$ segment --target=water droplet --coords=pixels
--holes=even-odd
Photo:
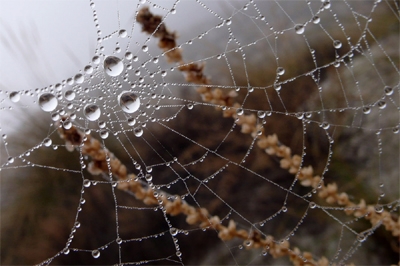
[[[336,68],[340,67],[340,61],[338,60],[336,60],[333,65],[335,68]]]
[[[101,120],[97,122],[99,123],[98,124],[99,128],[105,128],[106,126],[106,122]]]
[[[99,56],[95,56],[92,58],[92,62],[97,65],[98,64],[100,63],[100,59]]]
[[[187,105],[187,107],[190,111],[191,110],[193,109],[194,105],[190,103]]]
[[[95,121],[99,118],[101,114],[101,110],[100,109],[97,105],[93,104],[89,104],[85,106],[83,111],[86,118],[91,121]]]
[[[282,67],[278,67],[277,70],[277,74],[281,76],[282,75],[285,73],[285,69]]]
[[[382,100],[378,102],[378,105],[379,109],[385,109],[386,107],[386,102]]]
[[[262,119],[263,117],[264,119],[266,115],[264,111],[258,111],[257,114],[258,117]]]
[[[324,121],[321,125],[322,128],[326,130],[327,128],[328,130],[330,126],[329,123],[325,122]]]
[[[378,213],[382,213],[384,210],[383,206],[378,204],[378,205],[375,206],[375,212]]]
[[[63,125],[64,129],[68,130],[69,129],[72,127],[72,122],[69,120],[65,120],[64,122],[63,120]]]
[[[127,37],[127,31],[123,29],[122,28],[119,32],[119,37],[123,38]]]
[[[66,100],[70,101],[74,100],[76,95],[74,91],[73,90],[69,90],[65,92],[64,96]]]
[[[136,124],[136,119],[134,118],[129,118],[127,121],[129,126],[132,126]]]
[[[70,249],[68,248],[64,248],[63,250],[63,254],[68,255],[70,253]]]
[[[342,47],[342,45],[341,41],[337,40],[334,40],[333,45],[335,49],[338,49]]]
[[[90,187],[91,183],[91,181],[87,179],[85,179],[83,185],[85,187]]]
[[[14,162],[14,158],[12,157],[8,157],[7,162],[11,164],[12,163]]]
[[[282,211],[285,212],[287,212],[287,207],[283,206],[285,207],[282,207]]]
[[[363,242],[366,240],[366,236],[364,234],[360,234],[357,236],[357,240],[362,243]]]
[[[143,47],[142,45],[142,50],[143,52],[147,52],[148,50],[148,46],[144,45]]]
[[[366,114],[370,114],[371,110],[371,108],[367,106],[363,108],[363,113]]]
[[[44,146],[48,147],[52,145],[52,140],[49,138],[45,138],[43,141]]]
[[[304,25],[298,24],[295,26],[295,32],[298,34],[303,34],[305,30],[305,29]]]
[[[225,24],[229,26],[230,25],[232,24],[231,19],[230,21],[229,19],[225,21]]]
[[[399,132],[399,127],[397,126],[395,127],[394,127],[392,131],[393,131],[394,134],[398,134]]]
[[[57,108],[58,102],[57,98],[51,93],[42,93],[44,94],[40,95],[38,102],[40,107],[43,111],[50,112]]]
[[[13,93],[12,91],[9,95],[10,100],[15,103],[19,101],[20,99],[20,93],[15,91]]]
[[[134,129],[134,135],[137,137],[141,137],[143,134],[143,129],[139,127],[138,127]]]
[[[113,56],[109,56],[104,59],[103,67],[107,75],[114,77],[118,76],[119,75],[123,72],[124,68],[124,66],[122,62],[118,57]]]
[[[151,173],[152,172],[152,168],[150,167],[146,167],[146,171],[147,173]]]
[[[75,222],[74,226],[75,228],[79,228],[81,226],[80,222],[76,221],[78,222]]]
[[[309,205],[311,209],[317,208],[315,207],[317,206],[316,203],[312,202],[311,202],[310,201]]]
[[[173,227],[171,227],[170,230],[170,232],[172,236],[176,236],[178,233],[178,229],[177,229]]]
[[[85,65],[84,72],[87,74],[92,74],[93,72],[93,67],[89,65],[87,65],[86,67]]]
[[[127,91],[123,91],[118,97],[118,102],[123,111],[127,113],[131,113],[135,112],[139,109],[140,105],[140,100],[138,96],[132,92]]]
[[[116,240],[116,242],[118,245],[122,244],[122,239],[118,237]]]
[[[99,258],[100,256],[100,251],[98,250],[93,250],[92,253],[93,258]]]
[[[244,110],[242,108],[238,108],[236,112],[238,116],[239,115],[240,116],[244,114]]]
[[[312,20],[314,24],[316,24],[320,23],[320,17],[318,16],[314,16]]]
[[[387,85],[384,89],[385,94],[389,96],[393,94],[393,88],[388,86]]]
[[[74,81],[78,84],[82,84],[84,80],[84,76],[81,74],[79,73],[74,76]]]
[[[125,55],[125,59],[130,60],[133,58],[133,54],[130,52],[126,52]]]
[[[152,182],[152,177],[153,179],[152,175],[148,174],[146,174],[145,177],[146,181],[150,182],[151,180]]]
[[[108,130],[104,129],[99,132],[101,138],[104,139],[108,138],[109,134]]]

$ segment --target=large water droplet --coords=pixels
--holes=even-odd
[[[283,75],[285,73],[285,69],[282,67],[278,67],[277,70],[277,74],[279,75]]]
[[[127,113],[131,113],[135,112],[139,109],[140,105],[140,100],[138,96],[132,92],[127,91],[123,91],[118,97],[118,102],[123,111]]]
[[[91,121],[95,121],[99,118],[101,114],[101,110],[100,109],[97,105],[93,104],[89,104],[85,106],[83,111],[86,118]]]
[[[20,96],[19,92],[13,91],[15,92],[11,92],[9,95],[10,100],[15,103],[19,101],[20,100]]]
[[[389,96],[393,94],[393,88],[388,86],[385,86],[384,90],[385,94]],[[11,97],[11,94],[10,95]]]
[[[320,17],[318,16],[314,16],[312,20],[314,24],[316,24],[320,23]]]
[[[105,58],[103,66],[104,66],[104,69],[107,75],[114,77],[119,75],[123,72],[124,68],[124,66],[122,62],[118,57],[113,56],[109,56]]]
[[[39,96],[39,98],[38,102],[40,107],[43,111],[50,112],[57,108],[58,102],[57,98],[51,93],[43,93],[43,94]]]

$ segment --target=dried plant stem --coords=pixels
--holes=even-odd
[[[318,190],[318,196],[330,204],[337,204],[344,207],[345,213],[349,215],[353,214],[356,218],[363,217],[370,221],[373,227],[377,226],[381,222],[387,231],[391,231],[393,236],[400,237],[400,220],[392,216],[390,212],[382,209],[378,206],[371,205],[367,205],[363,198],[358,205],[350,200],[348,196],[345,192],[339,193],[336,182],[325,185],[323,179],[319,176],[314,174],[313,166],[301,166],[302,160],[300,156],[291,154],[291,149],[280,143],[276,134],[268,136],[263,135],[257,136],[258,131],[263,132],[263,128],[257,124],[257,120],[255,114],[245,115],[238,115],[236,111],[240,107],[240,103],[234,103],[235,91],[231,91],[227,94],[219,88],[211,88],[209,79],[203,74],[204,64],[192,63],[185,64],[182,58],[181,49],[176,46],[176,34],[169,32],[163,22],[161,16],[154,15],[149,11],[148,7],[144,7],[138,12],[137,21],[142,24],[142,31],[150,34],[159,39],[159,47],[164,50],[167,60],[178,64],[178,69],[184,74],[186,81],[200,85],[197,89],[203,100],[212,104],[235,108],[228,108],[223,111],[223,116],[235,118],[236,124],[241,125],[241,131],[258,138],[257,145],[269,155],[274,155],[281,158],[280,163],[281,168],[286,169],[292,174],[297,174],[296,178],[300,181],[300,184],[306,187],[311,187]]]
[[[324,257],[315,262],[310,252],[300,252],[299,248],[289,249],[290,245],[288,241],[277,241],[271,236],[264,237],[257,231],[248,232],[242,229],[237,229],[235,221],[230,220],[227,226],[222,225],[220,218],[217,216],[211,216],[205,208],[194,207],[182,200],[180,196],[172,197],[162,191],[156,190],[150,181],[147,185],[140,181],[136,175],[132,174],[128,174],[126,166],[112,153],[109,150],[102,146],[101,142],[94,138],[90,135],[86,135],[74,126],[69,129],[63,128],[61,124],[58,124],[58,132],[61,138],[65,140],[67,147],[74,147],[80,149],[82,156],[87,156],[91,158],[91,162],[89,163],[88,170],[92,175],[103,174],[109,176],[110,172],[117,180],[117,188],[124,191],[131,191],[135,197],[143,202],[147,205],[159,205],[165,213],[174,216],[181,214],[186,215],[186,222],[191,225],[199,225],[200,228],[213,229],[217,231],[220,239],[226,241],[235,238],[240,238],[244,240],[245,247],[249,249],[254,248],[261,248],[270,254],[275,258],[285,256],[289,256],[294,265],[328,265],[329,261]]]

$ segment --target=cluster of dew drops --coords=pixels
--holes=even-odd
[[[47,88],[41,90],[37,89],[35,90],[39,95],[37,103],[42,110],[46,112],[51,112],[52,121],[59,121],[61,116],[65,116],[66,112],[62,109],[58,111],[53,112],[59,105],[59,101],[62,101],[68,109],[72,109],[74,105],[72,104],[76,97],[76,90],[72,89],[68,89],[63,93],[61,93],[62,89],[70,85],[81,85],[85,80],[85,74],[79,73],[72,78],[63,81],[62,84],[58,83],[55,86],[51,85]],[[100,56],[95,55],[92,60],[94,67],[91,65],[84,66],[84,73],[88,76],[92,77],[92,73],[96,70],[104,73],[111,78],[117,78],[124,70],[124,64],[121,58],[111,55],[104,57],[102,68],[99,66],[101,61]],[[122,111],[128,114],[134,113],[139,109],[141,104],[140,99],[134,92],[124,90],[117,96],[116,100]],[[97,121],[100,117],[102,113],[100,106],[95,103],[88,103],[82,108],[77,108],[78,112],[82,109],[84,117],[90,121]],[[72,113],[65,121],[62,121],[62,125],[65,129],[69,129],[73,126],[71,120],[76,119],[76,114]],[[20,101],[22,93],[18,91],[9,92],[9,98],[12,102],[16,103]],[[143,133],[142,129],[138,128],[135,128],[134,132],[137,137],[140,137]],[[131,52],[127,52],[125,55],[125,59],[129,61],[134,58]],[[119,37],[124,38],[127,36],[126,30],[119,30]],[[134,118],[128,119],[128,123],[131,127],[136,123]],[[108,134],[105,133],[99,135],[103,138],[106,138]],[[84,93],[90,92],[88,88],[84,89]],[[45,141],[44,144],[48,146],[49,141]]]

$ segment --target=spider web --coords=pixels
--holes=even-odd
[[[17,9],[16,4],[3,3],[11,13],[2,20],[2,50],[5,54],[1,71],[0,105],[1,155],[1,246],[2,264],[79,265],[103,264],[136,265],[238,265],[293,264],[297,265],[398,264],[400,226],[399,221],[399,29],[398,2],[394,1],[147,1],[136,1],[88,1],[27,4],[15,23],[11,16]]]

